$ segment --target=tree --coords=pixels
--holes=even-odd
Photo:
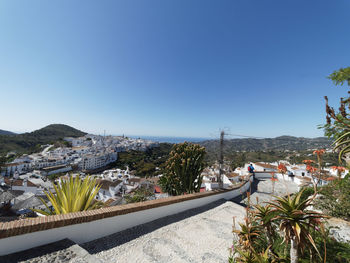
[[[314,241],[309,232],[321,225],[320,219],[325,216],[309,209],[315,196],[312,198],[304,200],[301,199],[302,191],[292,197],[291,196],[283,197],[277,197],[277,199],[268,203],[273,208],[272,212],[277,214],[274,219],[280,222],[279,228],[284,234],[285,241],[291,244],[290,249],[290,263],[297,263],[299,259],[299,250],[303,251],[306,246],[314,248],[317,252],[319,254]]]
[[[0,156],[0,173],[1,175],[2,168],[6,162],[6,157],[4,156]]]
[[[347,153],[350,153],[350,115],[347,110],[350,110],[350,97],[340,98],[340,106],[337,112],[333,107],[328,106],[328,98],[329,97],[325,96],[326,104],[326,116],[327,124],[320,127],[325,129],[325,135],[333,139],[334,139],[334,150],[339,150],[339,162],[341,163],[343,158],[345,157]],[[330,74],[328,78],[332,80],[335,85],[342,85],[346,82],[350,87],[350,67],[342,68]],[[350,91],[347,92],[350,94]]]
[[[131,194],[125,195],[124,197],[127,203],[133,203],[146,201],[151,199],[150,198],[154,196],[154,192],[150,189],[145,187],[140,187]]]
[[[172,150],[169,155],[169,159],[167,160],[166,165],[163,176],[161,177],[159,182],[163,190],[163,191],[167,192],[172,195],[179,195],[187,193],[199,192],[201,187],[202,179],[201,173],[205,167],[204,162],[204,158],[206,153],[204,148],[199,145],[185,142],[185,143],[178,144],[174,145]]]
[[[67,180],[62,181],[61,184],[54,186],[56,194],[54,194],[49,190],[48,192],[44,191],[47,197],[51,203],[53,207],[53,209],[49,207],[47,203],[42,199],[41,200],[46,207],[48,211],[34,209],[33,211],[37,212],[44,215],[65,214],[72,212],[91,210],[102,207],[102,203],[97,201],[94,199],[101,186],[96,184],[96,180],[88,176],[83,180],[78,176],[74,177],[76,178],[71,177]]]
[[[230,161],[231,159],[230,166],[231,170],[233,171],[237,168],[239,167],[243,167],[246,162],[246,154],[244,153],[236,153],[236,152],[229,156]]]

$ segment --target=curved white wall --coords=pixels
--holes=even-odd
[[[240,188],[228,192],[190,200],[150,209],[135,212],[94,221],[57,228],[21,235],[0,239],[0,255],[4,255],[24,250],[68,238],[77,243],[83,243],[115,233],[129,228],[155,220],[167,216],[179,213],[191,209],[205,205],[221,199],[229,200],[246,192],[250,186],[250,182],[253,180],[251,176],[250,181],[245,184]]]

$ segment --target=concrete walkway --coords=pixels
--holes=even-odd
[[[234,237],[232,233],[233,217],[235,217],[236,223],[243,222],[246,212],[244,207],[247,200],[243,198],[239,198],[231,201],[222,200],[205,206],[161,219],[96,240],[83,245],[86,250],[93,254],[103,262],[143,262],[147,263],[152,262],[226,262],[229,254],[227,249],[231,246]],[[272,184],[270,179],[265,180],[256,180],[252,185],[251,203],[256,203],[258,197],[259,203],[270,201],[274,198],[272,195]],[[298,191],[297,185],[291,182],[285,182],[281,180],[275,183],[275,190],[274,195],[281,196]]]
[[[146,263],[151,262],[227,262],[228,254],[228,249],[232,244],[233,237],[232,232],[233,216],[235,216],[237,221],[243,221],[245,214],[245,209],[241,206],[231,201],[220,200],[209,205],[194,209],[175,215],[167,217],[114,234],[110,236],[93,241],[83,245],[86,250],[93,254],[103,262],[142,262]]]

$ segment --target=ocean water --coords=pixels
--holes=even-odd
[[[162,143],[181,143],[186,141],[189,142],[199,142],[212,139],[213,138],[204,138],[186,137],[174,137],[156,136],[129,136],[127,137],[135,138],[139,138],[147,140],[149,140]]]

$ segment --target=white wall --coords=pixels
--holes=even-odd
[[[175,214],[211,203],[220,199],[224,199],[228,200],[238,196],[247,191],[250,186],[250,182],[248,182],[240,188],[227,192],[210,196],[181,202],[155,208],[98,220],[86,223],[77,224],[21,235],[0,239],[0,256],[20,251],[68,238],[77,243],[82,243],[94,240],[129,228],[155,220],[167,216]]]
[[[260,179],[271,178],[272,174],[271,176],[271,172],[265,171],[267,172],[255,172],[255,178]]]

